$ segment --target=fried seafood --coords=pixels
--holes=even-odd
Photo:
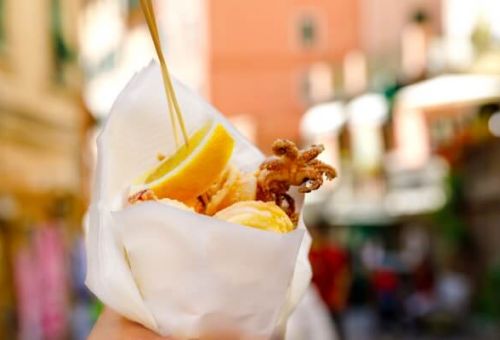
[[[257,191],[257,180],[254,174],[241,172],[234,166],[230,165],[221,178],[221,180],[214,184],[212,188],[199,199],[203,202],[201,212],[208,215],[212,215],[221,210],[237,202],[255,200]]]
[[[264,230],[270,230],[281,233],[286,233],[292,231],[294,228],[294,224],[284,211],[277,206],[273,202],[251,201],[242,201],[234,204],[216,213],[214,217],[230,222],[248,226]]]
[[[298,216],[295,207],[295,202],[288,192],[292,186],[297,186],[300,193],[307,193],[317,189],[323,184],[324,178],[330,180],[336,177],[335,169],[316,158],[324,149],[322,145],[314,145],[301,151],[291,140],[279,139],[272,144],[273,155],[264,161],[255,173],[246,173],[229,164],[216,181],[202,194],[193,202],[184,202],[197,212],[208,215],[213,215],[239,202],[248,201],[254,201],[273,202],[286,213],[293,223],[297,223]],[[129,197],[129,204],[149,200],[159,200],[152,190],[142,190]]]
[[[307,193],[317,189],[323,184],[323,176],[330,180],[336,177],[336,172],[334,168],[315,158],[325,149],[322,145],[313,145],[304,150],[299,150],[295,144],[289,140],[279,139],[273,143],[272,149],[275,156],[268,159],[261,164],[258,175],[259,196],[264,200],[269,200],[270,196],[287,192],[290,186],[298,186],[299,193]]]
[[[128,197],[128,202],[129,204],[133,204],[139,202],[151,200],[158,200],[158,198],[154,192],[150,189],[144,189],[135,193]]]
[[[173,199],[165,198],[159,199],[154,192],[150,189],[145,189],[140,191],[134,195],[130,196],[128,199],[129,204],[133,204],[138,202],[149,201],[155,201],[172,206],[178,208],[182,210],[191,211],[195,211],[194,208],[187,205],[177,200]]]
[[[319,188],[323,184],[324,178],[331,180],[336,177],[336,172],[334,168],[315,158],[325,149],[322,145],[313,145],[304,150],[300,150],[293,142],[283,139],[278,139],[273,143],[272,148],[274,156],[269,158],[261,164],[257,173],[257,200],[268,201],[273,201],[279,206],[294,220],[297,218],[295,210],[294,199],[287,193],[291,186],[297,186],[300,193],[308,193]]]

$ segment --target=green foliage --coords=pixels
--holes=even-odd
[[[478,306],[478,311],[485,317],[491,319],[500,320],[500,265],[496,265],[491,268],[486,274],[480,288],[479,292],[479,296],[477,302]]]
[[[61,4],[61,0],[52,0],[51,5],[51,32],[54,56],[54,60],[56,71],[56,77],[59,82],[62,82],[64,77],[63,73],[63,69],[64,65],[73,61],[76,59],[76,52],[69,45],[65,40],[63,32],[62,17]]]
[[[461,176],[457,173],[450,173],[447,179],[448,197],[446,205],[432,216],[435,223],[439,228],[440,233],[444,240],[447,246],[457,249],[469,240],[469,235],[465,224],[460,215],[461,207],[463,203],[463,186]]]

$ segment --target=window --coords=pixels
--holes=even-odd
[[[300,18],[299,23],[299,39],[301,46],[306,48],[310,48],[316,45],[318,37],[316,36],[318,35],[317,28],[317,24],[315,19],[312,15],[307,15]]]
[[[328,101],[332,99],[334,94],[334,74],[331,65],[326,62],[317,62],[310,65],[306,71],[302,72],[299,78],[299,97],[306,106]]]

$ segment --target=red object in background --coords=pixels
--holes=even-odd
[[[434,274],[434,270],[431,261],[432,260],[428,257],[422,261],[415,269],[413,273],[413,279],[415,287],[418,292],[429,293],[433,292],[435,281]]]
[[[378,269],[373,274],[373,284],[377,292],[393,292],[397,290],[399,284],[399,280],[396,273],[394,271],[387,269]]]
[[[350,278],[349,271],[348,255],[346,251],[331,244],[325,244],[320,246],[316,246],[311,249],[309,257],[312,267],[313,276],[312,281],[317,287],[321,297],[332,312],[340,312],[346,305],[349,288],[349,282]]]

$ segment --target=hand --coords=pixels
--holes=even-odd
[[[173,338],[160,336],[152,331],[137,323],[129,320],[121,316],[109,308],[105,308],[96,323],[88,339],[89,340],[174,340]],[[202,340],[263,340],[256,337],[243,336],[234,332],[226,331],[221,333],[206,335],[202,337]]]
[[[105,308],[95,325],[88,339],[89,340],[173,340],[172,338],[162,337],[152,331],[137,323],[129,320],[125,318],[108,308]]]

